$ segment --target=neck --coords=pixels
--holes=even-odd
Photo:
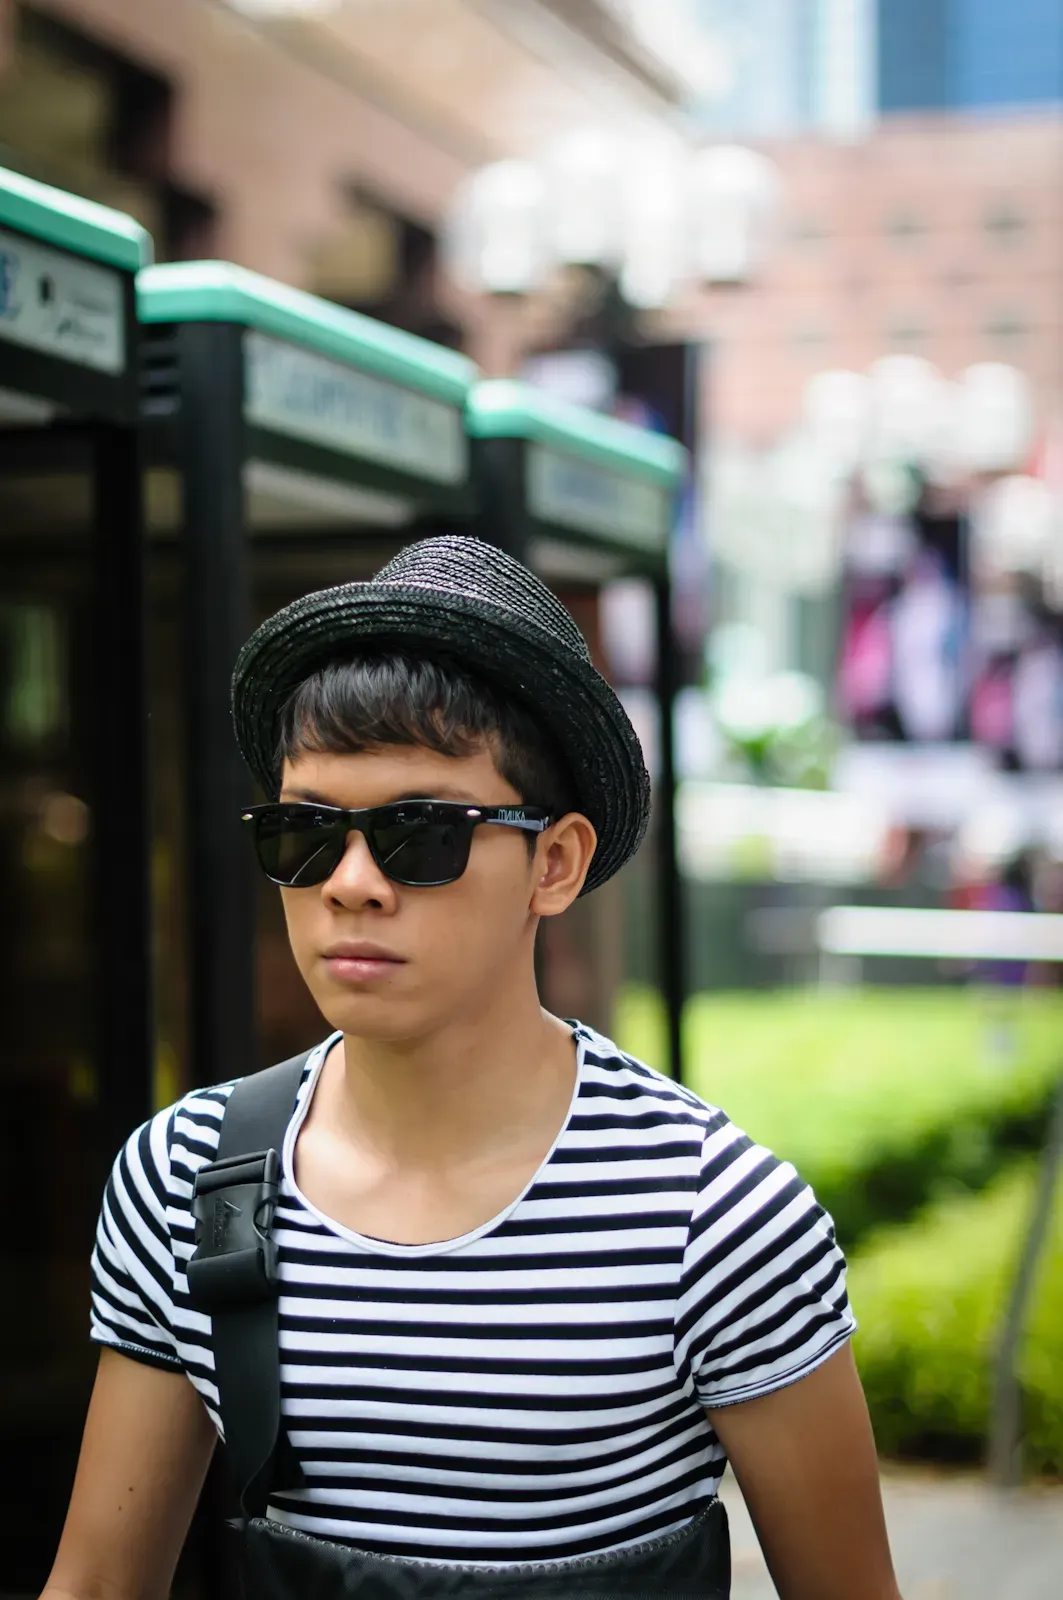
[[[383,1042],[348,1034],[326,1069],[327,1097],[332,1115],[358,1144],[370,1144],[379,1155],[394,1163],[430,1169],[517,1149],[563,1120],[575,1083],[575,1051],[569,1028],[541,1008],[532,973],[515,988],[503,984],[477,1008],[475,1016],[450,1019],[422,1038]]]

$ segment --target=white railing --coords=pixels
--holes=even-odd
[[[958,910],[839,905],[820,914],[817,931],[820,951],[831,956],[870,957],[899,957],[1030,962],[1063,962],[1063,915],[1001,911]]]

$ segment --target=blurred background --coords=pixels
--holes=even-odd
[[[663,704],[673,707],[674,752],[661,737],[661,586],[553,544],[540,560],[635,719],[658,788],[656,837],[623,877],[552,931],[542,954],[547,1003],[610,1030],[627,1049],[667,1068],[800,1168],[830,1211],[850,1258],[858,1356],[884,1458],[888,1504],[907,1596],[1058,1596],[1063,1544],[1063,1016],[1063,0],[214,0],[0,0],[0,166],[129,213],[150,231],[160,263],[222,258],[463,354],[480,372],[681,440],[689,457],[670,540],[672,650]],[[86,574],[75,542],[45,558],[42,539],[84,513],[34,469],[0,487],[0,739],[0,867],[7,911],[2,972],[7,1182],[38,1185],[40,1220],[4,1265],[36,1314],[4,1321],[0,1422],[26,1478],[5,1512],[0,1594],[28,1595],[43,1577],[65,1501],[91,1359],[84,1347],[86,1251],[99,1174],[82,1150],[110,1082],[83,1042],[93,974],[87,843],[94,828],[78,710],[84,691]],[[147,700],[151,717],[154,1103],[210,1077],[195,1044],[186,820],[189,635],[173,475],[153,461],[148,477]],[[345,537],[253,538],[249,621],[308,589],[375,569],[363,505]],[[281,1058],[319,1035],[270,896],[257,911],[255,1064]],[[740,1520],[735,1594],[772,1594]],[[189,1593],[211,1594],[207,1535],[184,1580]],[[1002,1501],[985,1486],[1026,1479]],[[376,522],[403,520],[378,497]]]

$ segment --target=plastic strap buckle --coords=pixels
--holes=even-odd
[[[193,1188],[192,1212],[195,1219],[197,1248],[186,1268],[190,1298],[197,1309],[210,1312],[260,1303],[275,1296],[277,1281],[277,1249],[270,1233],[280,1187],[280,1160],[275,1148],[265,1151],[230,1157],[203,1166],[196,1175]]]

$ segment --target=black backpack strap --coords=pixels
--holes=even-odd
[[[211,1315],[215,1374],[227,1452],[245,1518],[263,1515],[276,1470],[283,1464],[286,1477],[298,1482],[302,1475],[281,1431],[276,1252],[271,1229],[280,1187],[280,1152],[310,1051],[240,1080],[232,1090],[224,1111],[216,1159],[200,1168],[194,1183],[192,1208],[196,1224],[197,1248],[187,1267],[189,1296],[195,1308]]]

